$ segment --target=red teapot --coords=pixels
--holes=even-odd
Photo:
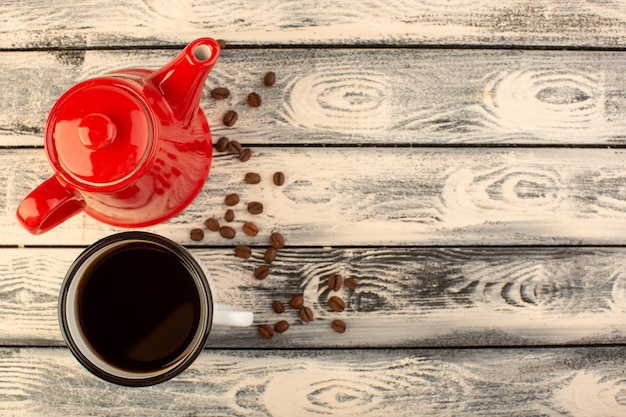
[[[45,130],[45,151],[55,173],[30,193],[20,204],[17,210],[18,221],[32,234],[42,234],[82,211],[101,222],[120,227],[142,227],[157,224],[172,217],[184,209],[199,193],[208,176],[212,155],[212,140],[208,122],[199,104],[205,79],[217,60],[220,52],[219,44],[212,38],[201,38],[192,42],[172,61],[159,70],[130,69],[113,72],[101,77],[80,82],[62,95],[54,105],[47,119]]]

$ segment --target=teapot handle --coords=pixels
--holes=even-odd
[[[16,214],[19,221],[26,230],[35,235],[41,234],[55,227],[83,210],[85,206],[85,200],[75,191],[62,185],[56,177],[52,176],[45,181],[30,193],[18,206]]]

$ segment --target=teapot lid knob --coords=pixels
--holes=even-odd
[[[81,143],[86,147],[93,150],[100,149],[111,144],[115,138],[116,134],[116,129],[115,125],[107,115],[100,113],[91,113],[83,118],[78,125],[78,136]]]

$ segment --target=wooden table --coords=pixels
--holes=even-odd
[[[626,415],[626,138],[626,2],[617,0],[467,1],[229,1],[42,1],[3,1],[0,12],[0,220],[0,415],[50,416],[196,416],[217,415],[240,416],[621,416]],[[57,295],[66,269],[85,246],[118,230],[80,215],[42,236],[31,236],[19,227],[13,213],[23,197],[52,173],[42,145],[44,122],[54,101],[76,82],[124,67],[159,68],[189,42],[203,35],[226,40],[227,46],[207,81],[201,104],[209,118],[215,138],[226,136],[252,149],[252,158],[244,164],[228,153],[217,153],[203,192],[183,213],[164,224],[146,229],[186,245],[210,267],[221,299],[255,311],[255,327],[213,331],[206,350],[192,367],[170,382],[147,388],[123,388],[101,381],[82,369],[63,344],[57,321]],[[203,242],[191,242],[189,232],[210,217],[223,217],[226,193],[265,203],[265,213],[254,218],[262,232],[254,239],[239,233],[232,242],[208,231]],[[270,231],[281,231],[287,242],[264,281],[253,278],[252,269],[261,264]],[[279,317],[270,307],[273,300],[287,301],[300,292],[316,317],[312,323],[303,323],[292,308]],[[289,321],[289,330],[266,341],[257,334],[256,324]],[[331,272],[358,280],[356,290],[328,291],[327,282]],[[325,304],[331,295],[341,295],[348,307],[336,314]],[[246,260],[233,256],[236,243],[252,245],[253,257]],[[232,93],[228,100],[213,100],[208,93],[215,87],[228,87]],[[230,108],[240,113],[233,128],[225,128],[220,118]],[[254,90],[263,97],[262,107],[250,108],[244,99]],[[259,172],[262,183],[253,187],[242,182],[246,172]],[[345,334],[334,333],[330,323],[338,317],[348,324]],[[276,72],[277,84],[266,88],[261,81],[268,70]],[[274,171],[285,172],[286,183],[279,188],[270,181]],[[236,228],[249,217],[242,204],[236,208]]]

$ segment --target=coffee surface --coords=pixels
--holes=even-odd
[[[116,367],[135,372],[149,372],[163,369],[181,356],[193,338],[200,319],[200,300],[196,286],[190,273],[178,257],[153,244],[147,243],[131,243],[106,255],[88,270],[78,297],[78,306],[82,331],[95,352],[108,363]]]

